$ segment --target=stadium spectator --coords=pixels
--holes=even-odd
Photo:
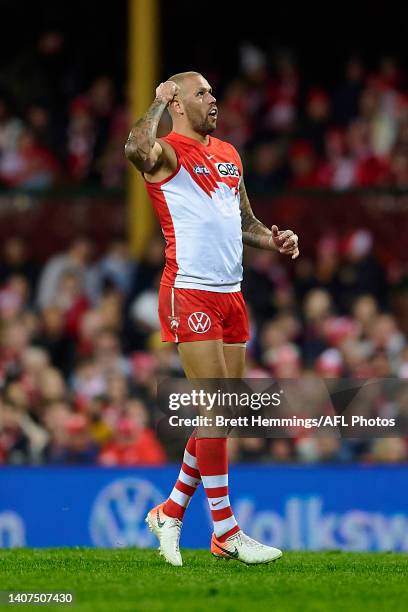
[[[343,261],[339,268],[338,274],[342,297],[340,303],[341,307],[348,311],[350,308],[354,299],[360,295],[369,294],[373,296],[378,302],[383,307],[387,306],[386,297],[386,283],[384,270],[372,253],[373,242],[372,235],[366,230],[357,230],[345,237],[343,248],[344,254]]]
[[[37,280],[38,273],[38,269],[36,265],[28,255],[26,242],[21,238],[17,236],[9,236],[3,244],[2,252],[3,251],[0,261],[0,284],[5,283],[11,276],[16,275],[23,277],[28,282],[30,290],[30,300],[33,296],[32,293]]]
[[[64,424],[64,434],[59,447],[54,447],[48,455],[48,463],[57,464],[77,465],[95,463],[99,449],[97,444],[92,438],[88,420],[83,414],[73,414],[66,417]]]
[[[364,66],[360,58],[356,57],[352,57],[347,62],[345,68],[344,80],[336,90],[333,97],[334,106],[333,111],[333,120],[335,125],[344,126],[350,123],[358,114],[358,102],[364,85],[365,77],[365,71]]]
[[[274,62],[272,78],[268,80],[265,95],[265,106],[263,123],[267,131],[279,136],[289,135],[295,130],[299,109],[298,110],[300,80],[296,63],[291,53],[284,50],[277,53],[274,58]]]
[[[96,136],[96,130],[87,99],[83,96],[78,96],[70,103],[69,110],[69,115],[67,131],[67,142],[66,146],[67,158],[67,169],[70,180],[75,181],[84,181],[89,177],[93,158],[93,153]]]
[[[337,128],[329,128],[324,135],[325,147],[325,157],[320,163],[318,168],[317,181],[318,185],[322,187],[331,188],[335,190],[342,190],[350,188],[354,185],[356,174],[356,162],[348,153],[346,147],[346,138],[344,132]]]
[[[31,456],[30,441],[22,426],[22,416],[20,411],[16,410],[14,406],[4,401],[1,406],[0,417],[1,428],[0,431],[0,459],[1,463],[19,464],[30,463]]]
[[[221,139],[227,140],[239,149],[247,145],[250,139],[252,132],[252,128],[249,111],[246,85],[243,80],[237,79],[229,84],[223,98],[220,102],[220,121],[218,125],[217,132]]]
[[[37,141],[33,132],[28,129],[23,129],[19,136],[16,148],[7,152],[3,153],[0,159],[0,181],[9,187],[21,187],[31,189],[43,189],[52,185],[57,179],[59,168],[58,162],[56,157],[52,150],[41,144]]]
[[[296,140],[290,148],[289,158],[291,173],[290,185],[295,188],[311,188],[316,186],[318,181],[316,154],[310,142],[305,140]]]
[[[56,255],[49,260],[42,272],[39,281],[37,296],[37,303],[39,308],[43,309],[53,304],[57,297],[60,282],[62,277],[65,272],[76,272],[83,281],[89,270],[88,265],[91,253],[92,246],[90,241],[85,237],[80,236],[73,241],[66,252]]]
[[[112,288],[118,290],[125,300],[130,294],[134,277],[136,273],[136,265],[130,256],[128,244],[125,238],[115,238],[108,247],[106,253],[90,270],[88,281],[88,292],[93,302],[97,302],[106,290]]]
[[[64,329],[67,335],[75,338],[78,336],[80,323],[83,316],[90,308],[90,303],[84,292],[82,285],[82,280],[78,272],[69,269],[64,271],[59,280],[56,296],[53,301],[54,305],[63,313],[64,319]]]
[[[286,184],[288,177],[288,169],[285,163],[283,145],[277,141],[267,141],[257,145],[253,153],[250,165],[250,170],[246,175],[246,180],[251,186],[251,191],[255,196],[257,193],[264,194],[281,188]]]
[[[331,110],[329,96],[327,92],[322,89],[311,89],[307,94],[305,104],[305,116],[299,127],[298,134],[300,138],[309,142],[319,157],[323,156],[324,150],[324,138],[330,123],[330,114]]]
[[[72,369],[75,349],[75,338],[69,335],[64,324],[64,314],[62,310],[54,305],[46,308],[42,311],[41,316],[40,328],[35,339],[35,344],[44,349],[49,356],[51,364],[63,372],[64,376],[68,376]]]
[[[144,413],[145,409],[142,404],[138,401],[139,415],[133,409],[131,415],[122,417],[117,424],[114,441],[108,442],[103,449],[99,457],[99,462],[103,465],[107,466],[120,465],[160,465],[164,463],[166,459],[165,454],[153,431],[146,427],[144,422],[145,418]]]

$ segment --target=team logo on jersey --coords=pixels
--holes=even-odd
[[[217,169],[219,174],[224,177],[229,176],[235,177],[239,178],[239,170],[235,163],[229,162],[222,162],[220,163],[216,163],[215,165]]]
[[[179,317],[171,316],[169,316],[170,324],[170,329],[173,331],[177,331],[178,327],[179,327],[180,319]]]
[[[203,165],[195,165],[193,169],[194,171],[194,173],[199,174],[210,175],[210,171]]]
[[[201,312],[194,312],[189,316],[188,321],[188,326],[193,332],[201,334],[206,332],[210,329],[211,325],[211,321],[209,316],[205,313]]]

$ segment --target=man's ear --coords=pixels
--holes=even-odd
[[[184,115],[184,110],[183,103],[176,97],[171,103],[172,110],[178,115]]]

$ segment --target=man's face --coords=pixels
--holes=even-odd
[[[180,108],[184,111],[185,115],[194,131],[204,135],[212,133],[216,129],[217,116],[218,112],[215,98],[212,94],[212,89],[206,79],[200,75],[187,77],[181,86],[179,95],[177,97],[180,103]]]

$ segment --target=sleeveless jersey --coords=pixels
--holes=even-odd
[[[233,145],[209,136],[209,144],[205,145],[191,138],[173,132],[162,139],[174,148],[177,158],[177,167],[174,173],[164,180],[154,183],[145,181],[147,190],[161,225],[166,243],[165,253],[166,263],[161,281],[163,285],[179,288],[196,289],[218,292],[239,292],[242,278],[242,238],[239,187],[242,174],[242,167],[240,158]]]

